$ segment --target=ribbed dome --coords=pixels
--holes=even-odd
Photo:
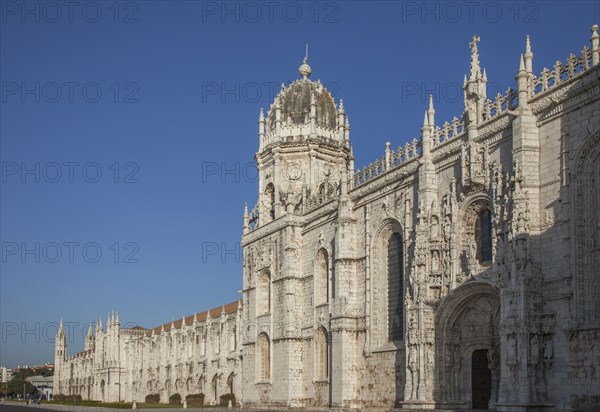
[[[281,120],[288,125],[297,125],[309,123],[311,95],[311,91],[314,92],[316,107],[316,125],[330,129],[335,129],[336,125],[336,107],[333,99],[331,95],[320,82],[313,82],[307,79],[301,79],[293,83],[288,87],[283,89],[277,97],[281,106],[282,111]],[[273,130],[275,127],[275,115],[272,108],[269,118],[268,130]]]

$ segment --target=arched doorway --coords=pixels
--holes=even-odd
[[[106,401],[105,396],[105,382],[103,379],[100,384],[101,396],[102,403]]]
[[[213,398],[215,406],[216,404],[217,406],[219,401],[218,394],[218,376],[219,375],[215,374],[212,380],[211,387],[212,385]]]
[[[492,384],[491,377],[491,372],[488,361],[488,349],[481,349],[473,351],[471,359],[471,383],[472,405],[473,409],[487,409],[490,401]]]
[[[441,403],[470,408],[487,409],[489,404],[497,401],[499,381],[499,342],[498,331],[500,303],[498,290],[490,284],[476,281],[469,281],[451,292],[442,302],[436,313],[436,356],[438,368],[437,400]]]

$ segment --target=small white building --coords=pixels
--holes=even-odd
[[[2,383],[10,381],[12,378],[12,369],[9,369],[2,365],[1,367],[0,365],[0,382],[2,382]]]
[[[45,376],[37,375],[35,376],[27,377],[26,380],[30,383],[42,394],[47,398],[45,399],[50,399],[52,395],[53,391],[53,382],[54,376]]]

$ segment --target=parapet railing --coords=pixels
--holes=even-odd
[[[559,85],[569,80],[592,67],[592,54],[590,49],[588,46],[584,46],[581,51],[579,57],[571,53],[568,57],[565,64],[561,63],[561,61],[557,61],[554,65],[552,71],[545,67],[542,71],[540,76],[533,79],[531,92],[531,96],[542,93]]]

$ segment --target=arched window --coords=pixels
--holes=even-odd
[[[475,224],[475,233],[477,249],[477,253],[476,257],[480,263],[492,261],[492,227],[491,214],[489,209],[485,209],[480,212]]]
[[[388,337],[390,341],[403,340],[403,306],[404,302],[403,295],[403,249],[402,238],[400,234],[396,232],[391,235],[388,241],[387,258],[388,268]]]
[[[263,332],[258,336],[257,341],[257,376],[259,381],[270,381],[270,342],[269,338],[267,334]]]
[[[216,354],[220,353],[220,324],[218,324],[213,330],[213,353]]]
[[[232,372],[228,377],[227,381],[227,385],[229,388],[229,393],[232,394],[234,393],[234,373]]]
[[[322,198],[328,198],[333,195],[334,191],[335,191],[334,187],[331,183],[325,182],[326,183],[322,183],[319,187],[319,196]]]
[[[316,256],[315,267],[314,285],[315,291],[315,306],[317,306],[328,302],[329,288],[329,276],[328,255],[326,249],[320,249]]]
[[[232,352],[236,350],[237,348],[237,328],[234,326],[231,330],[229,342],[230,342],[230,352]]]
[[[271,221],[275,219],[275,194],[274,185],[270,182],[265,189],[266,212],[268,217],[267,221]]]
[[[317,331],[315,337],[315,370],[316,380],[321,381],[325,381],[328,377],[328,339],[326,330],[322,326]]]
[[[270,313],[271,309],[271,277],[269,271],[264,271],[258,274],[257,281],[257,294],[256,298],[257,300],[256,304],[257,312],[257,316],[259,316]]]

